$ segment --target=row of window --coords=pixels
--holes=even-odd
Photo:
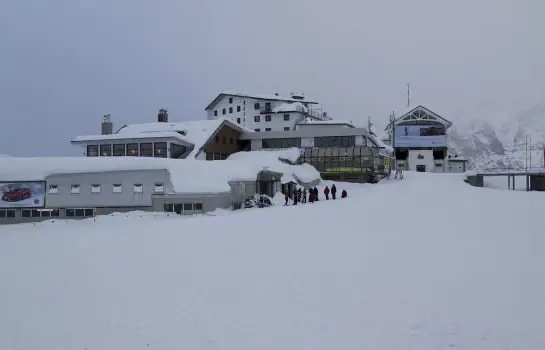
[[[180,214],[189,213],[202,212],[203,208],[203,207],[202,203],[170,203],[168,204],[164,204],[164,211],[167,212],[175,213]]]
[[[21,209],[21,217],[26,218],[53,218],[60,217],[61,209],[56,208],[54,209]],[[95,209],[89,208],[65,208],[65,216],[70,217],[91,217],[95,216]],[[0,209],[0,218],[16,218],[16,209]]]
[[[87,145],[87,157],[108,156],[127,156],[154,157],[167,158],[168,154],[167,150],[168,146],[168,142],[141,142],[143,143],[113,144]],[[180,158],[186,151],[186,147],[174,143],[170,143],[170,158]]]
[[[330,136],[326,137],[314,137],[314,147],[320,148],[335,147],[351,147],[355,146],[356,141],[355,136]],[[262,148],[280,148],[301,147],[301,138],[279,138],[275,139],[262,139]]]
[[[261,117],[259,115],[255,115],[257,116],[254,116],[254,122],[258,123],[261,121]],[[272,120],[272,116],[270,115],[266,115],[265,118],[265,122],[271,122]],[[284,114],[283,120],[285,121],[289,121],[290,119],[290,114]]]
[[[59,194],[59,186],[55,184],[50,184],[48,190],[48,194]],[[90,193],[101,193],[102,189],[101,184],[92,184],[90,188]],[[164,185],[161,183],[154,183],[154,193],[164,193]],[[81,186],[78,184],[72,184],[70,189],[70,193],[77,194],[81,193]],[[112,184],[112,193],[122,193],[122,184]],[[143,184],[133,184],[133,193],[143,193]]]
[[[279,138],[277,139],[263,139],[262,142],[262,148],[268,149],[285,148],[297,147],[301,147],[301,138]]]
[[[211,153],[207,152],[206,155],[206,160],[224,160],[228,158],[229,154],[219,153]]]

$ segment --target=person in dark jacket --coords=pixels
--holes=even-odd
[[[330,200],[329,199],[330,190],[328,186],[326,184],[326,187],[324,189],[324,194],[326,198],[326,200]]]
[[[344,188],[341,194],[341,198],[347,198],[347,192]]]
[[[298,201],[298,194],[297,189],[294,189],[293,194],[293,205],[297,205]]]
[[[333,184],[331,188],[331,193],[333,201],[334,200],[336,199],[336,194],[337,190],[335,184]]]
[[[284,196],[285,194],[285,203],[286,207],[288,205],[289,197],[288,191],[285,191]]]
[[[302,199],[301,203],[306,203],[307,201],[307,191],[305,187],[302,192]]]
[[[313,200],[315,201],[319,201],[319,192],[317,188],[318,187],[315,187],[313,188],[314,196]]]

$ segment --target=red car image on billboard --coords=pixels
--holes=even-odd
[[[38,208],[44,206],[45,198],[45,182],[6,182],[0,183],[0,208],[8,208],[27,207]]]

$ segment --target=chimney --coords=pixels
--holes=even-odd
[[[159,122],[167,123],[168,121],[168,113],[166,109],[160,109],[158,113],[157,120]]]
[[[107,114],[103,116],[103,120],[101,124],[101,133],[102,135],[106,135],[113,134],[113,123],[112,123],[110,114]]]

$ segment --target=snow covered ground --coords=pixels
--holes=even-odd
[[[137,214],[102,217],[92,220],[0,226],[0,349],[40,350],[203,349],[418,349],[545,349],[545,260],[542,215],[545,199],[543,193],[510,192],[469,186],[456,174],[419,174],[407,172],[404,181],[391,180],[375,185],[336,184],[339,190],[346,186],[350,198],[305,205],[246,210],[188,217]]]

